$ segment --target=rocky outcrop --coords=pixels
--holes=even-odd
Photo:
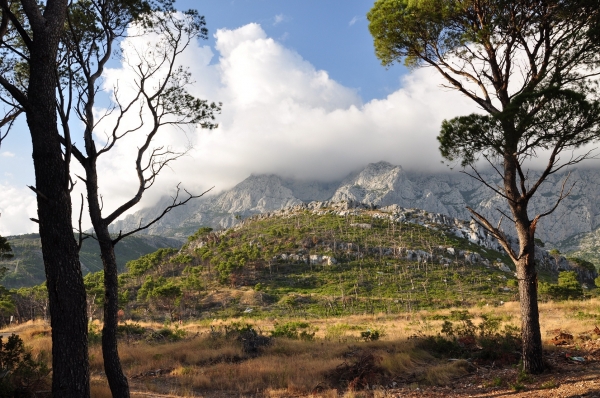
[[[367,209],[372,217],[389,220],[395,222],[414,223],[424,227],[443,231],[464,239],[487,250],[493,250],[499,253],[506,253],[498,241],[486,230],[474,221],[468,221],[438,213],[433,213],[418,209],[409,209],[394,205],[384,207],[375,210],[374,206],[359,202],[348,201],[340,202],[331,201],[315,202],[292,205],[277,211],[258,214],[234,227],[239,229],[248,222],[275,217],[290,217],[300,213],[309,212],[318,215],[336,215],[340,216],[359,215]],[[507,273],[514,273],[514,265],[508,265],[499,260],[492,262],[484,258],[478,252],[457,249],[453,247],[439,246],[428,251],[411,249],[400,247],[371,247],[367,249],[374,254],[391,255],[410,261],[422,262],[437,262],[448,265],[454,261],[460,261],[470,264],[481,264],[487,267],[495,267]],[[598,275],[597,270],[584,267],[557,254],[553,254],[536,245],[535,257],[538,267],[556,274],[561,271],[576,271],[581,282],[591,284]],[[301,251],[294,254],[283,254],[273,259],[288,262],[303,262],[312,264],[331,265],[336,263],[335,257],[311,254]],[[320,244],[322,250],[329,252],[342,249],[348,254],[360,257],[361,253],[352,243],[342,242],[325,242]],[[518,252],[518,242],[515,237],[507,236],[514,250]],[[355,228],[366,228],[372,224],[349,224]]]

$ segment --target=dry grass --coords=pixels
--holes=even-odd
[[[106,380],[97,380],[92,379],[90,384],[91,390],[91,398],[112,398],[112,394]]]
[[[209,391],[221,391],[225,394],[239,395],[261,393],[272,398],[313,393],[316,386],[327,387],[319,390],[319,397],[360,397],[362,393],[337,390],[327,377],[337,366],[354,358],[348,352],[367,349],[381,359],[378,365],[381,372],[391,378],[411,374],[418,374],[418,384],[444,385],[468,372],[468,366],[464,361],[442,362],[418,348],[406,337],[424,334],[436,334],[441,330],[442,320],[433,320],[435,315],[448,315],[451,309],[432,312],[425,311],[397,316],[378,315],[310,320],[310,325],[317,330],[315,341],[276,339],[256,356],[246,355],[237,341],[210,337],[210,326],[217,328],[236,322],[249,322],[244,319],[233,319],[229,322],[205,321],[180,325],[190,339],[168,343],[152,343],[144,341],[121,342],[120,353],[125,371],[135,389],[176,396],[200,396]],[[600,300],[593,299],[588,301],[576,301],[539,303],[543,337],[558,328],[576,335],[593,329],[600,318]],[[20,325],[14,325],[4,332],[14,332],[20,335],[36,357],[50,361],[51,339],[49,326],[42,322],[30,322]],[[110,392],[103,375],[103,363],[100,345],[90,346],[90,361],[92,377],[92,396],[99,398],[110,397]],[[519,303],[507,303],[503,306],[468,309],[477,324],[480,315],[492,313],[503,318],[505,324],[520,325]],[[379,341],[367,343],[360,341],[360,332],[373,327],[385,331],[385,337]],[[255,329],[268,333],[276,323],[285,323],[286,319],[267,319],[252,322]],[[164,325],[153,323],[140,323],[144,328],[159,329]],[[164,371],[158,377],[150,374],[160,369]]]

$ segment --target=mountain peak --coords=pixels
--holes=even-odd
[[[314,201],[355,202],[378,206],[397,205],[406,208],[417,208],[468,220],[471,216],[465,207],[469,206],[491,220],[498,220],[497,208],[505,209],[505,204],[499,196],[493,196],[487,187],[459,173],[406,173],[401,166],[382,161],[368,164],[361,170],[353,173],[341,181],[302,180],[270,174],[253,174],[229,190],[214,196],[203,198],[186,207],[175,209],[165,218],[152,226],[149,232],[156,235],[185,237],[202,226],[210,226],[214,228],[224,228],[236,224],[239,218],[280,209],[284,207]],[[600,174],[593,170],[578,170],[579,179],[587,183],[579,185],[575,194],[567,197],[555,213],[543,219],[538,230],[538,236],[544,241],[558,243],[577,234],[590,232],[600,227],[600,208],[593,199],[600,196]],[[532,203],[532,212],[541,212],[552,206],[564,175],[550,177]],[[114,232],[132,230],[143,220],[150,220],[164,209],[164,201],[154,207],[142,210],[115,223],[110,230]]]

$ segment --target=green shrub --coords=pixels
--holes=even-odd
[[[149,335],[149,339],[155,341],[178,341],[182,339],[186,336],[185,330],[179,329],[177,325],[174,329],[168,328],[170,327],[165,327],[153,332]]]
[[[187,264],[192,262],[193,260],[193,258],[188,254],[178,254],[170,259],[170,260],[172,263],[181,264]]]
[[[471,358],[475,360],[489,362],[493,361],[505,365],[516,364],[520,357],[521,336],[519,328],[507,324],[501,331],[500,326],[502,318],[488,314],[482,314],[483,321],[477,327],[463,326],[472,324],[466,311],[459,311],[461,314],[455,314],[465,319],[465,324],[458,326],[458,332],[454,327],[453,323],[446,320],[443,325],[441,331],[449,338],[445,338],[440,335],[433,337],[424,337],[417,346],[439,357],[462,358]],[[479,335],[475,334],[475,329],[479,329]]]
[[[157,266],[172,256],[178,250],[171,248],[161,248],[155,252],[141,257],[139,259],[130,261],[126,263],[127,272],[133,276],[140,276],[149,270]]]
[[[137,323],[129,324],[131,323],[126,323],[117,326],[117,333],[118,335],[127,336],[141,336],[145,334],[146,333],[146,329]]]
[[[558,284],[540,283],[539,292],[541,295],[545,295],[555,300],[578,299],[583,298],[583,290],[581,284],[578,282],[575,271],[565,271],[559,273]]]
[[[203,236],[205,236],[209,234],[213,229],[209,227],[202,227],[200,228],[199,228],[197,232],[196,232],[192,235],[188,237],[188,242],[191,242]]]
[[[38,361],[34,360],[30,351],[26,349],[21,338],[18,335],[12,334],[5,343],[0,339],[0,397],[25,397],[34,396],[37,391],[45,388],[48,383],[47,377],[50,371],[43,361]]]
[[[501,317],[495,316],[491,314],[481,314],[482,322],[478,325],[479,331],[480,336],[484,337],[485,336],[490,336],[496,334],[499,330],[502,319]]]
[[[361,337],[365,342],[372,341],[376,341],[378,340],[386,334],[380,329],[367,329],[366,331],[362,331],[361,333]]]
[[[579,267],[593,272],[596,271],[596,266],[592,263],[583,259],[572,257],[568,257],[567,260],[574,263]]]
[[[288,322],[284,324],[275,324],[274,329],[271,333],[271,337],[283,337],[293,339],[310,340],[314,339],[315,332],[311,333],[309,324],[305,322]]]
[[[96,345],[101,343],[102,337],[102,332],[96,324],[90,323],[88,327],[88,344],[91,345]]]
[[[262,347],[267,346],[271,344],[271,338],[267,336],[264,336],[256,331],[252,325],[248,324],[235,323],[226,328],[227,330],[226,337],[230,338],[234,337],[237,341],[241,343],[244,353],[255,355],[259,352]]]
[[[216,329],[211,326],[211,331],[209,337],[213,340],[217,342],[222,339],[231,340],[236,340],[242,345],[242,349],[246,354],[255,355],[260,351],[262,347],[270,345],[272,341],[272,337],[265,336],[255,330],[253,326],[249,324],[236,322]]]
[[[477,328],[472,322],[473,316],[466,310],[459,310],[455,311],[451,311],[449,319],[460,322],[456,325],[448,320],[443,323],[441,332],[445,334],[449,337],[458,336],[474,336]]]

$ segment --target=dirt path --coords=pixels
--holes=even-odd
[[[409,398],[417,397],[430,398],[446,397],[450,398],[467,397],[509,397],[513,398],[554,397],[558,398],[593,397],[600,397],[600,364],[595,363],[587,365],[568,365],[554,369],[550,372],[521,382],[520,391],[516,391],[514,387],[517,377],[517,371],[512,369],[508,370],[480,370],[447,387],[405,388],[388,390],[386,396]],[[493,385],[503,383],[499,388]]]

